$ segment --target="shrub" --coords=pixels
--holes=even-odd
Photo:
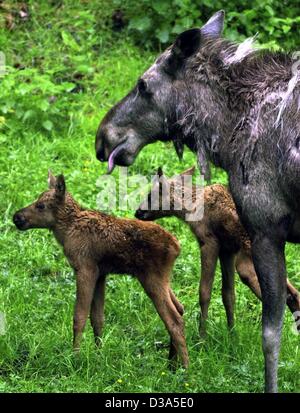
[[[218,0],[214,1],[208,0],[141,0],[137,2],[130,0],[114,0],[115,6],[123,10],[129,22],[128,29],[137,41],[145,45],[154,45],[170,43],[176,35],[185,29],[201,25],[217,10],[224,9],[227,15],[226,22],[228,26],[226,32],[228,37],[234,39],[252,36],[258,32],[260,42],[276,48],[280,46],[287,48],[296,48],[298,44],[296,25],[300,23],[299,10],[299,4],[297,0],[254,0],[250,2],[246,0]]]
[[[51,131],[55,122],[58,125],[64,113],[61,109],[64,107],[63,103],[67,103],[69,99],[68,95],[74,88],[74,84],[69,82],[63,82],[59,84],[52,83],[49,73],[41,74],[36,68],[29,68],[22,70],[9,68],[9,73],[4,76],[1,82],[0,109],[0,116],[4,119],[12,117],[18,119],[19,123],[15,122],[15,125],[23,126],[28,124]]]

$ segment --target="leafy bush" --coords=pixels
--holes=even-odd
[[[4,124],[6,118],[14,117],[20,121],[20,123],[15,122],[14,126],[29,123],[33,126],[39,126],[46,130],[51,131],[55,122],[57,126],[62,116],[61,107],[63,107],[62,103],[66,103],[69,99],[68,93],[74,89],[75,85],[69,82],[63,82],[57,85],[51,81],[49,74],[41,74],[36,68],[29,68],[21,70],[11,68],[8,75],[5,75],[1,83],[0,108],[0,113]]]
[[[226,33],[228,37],[234,39],[252,36],[258,32],[260,42],[276,48],[280,46],[288,48],[296,48],[299,44],[296,24],[300,23],[299,10],[299,2],[295,0],[254,0],[250,2],[246,0],[218,0],[214,1],[208,0],[141,0],[137,2],[130,0],[114,0],[114,4],[124,10],[129,22],[128,28],[138,41],[145,45],[162,43],[166,44],[172,41],[176,35],[185,29],[203,24],[215,11],[223,8],[226,12],[226,18],[227,28]]]
[[[8,0],[4,3],[0,2],[0,51],[6,56],[6,74],[0,73],[0,131],[9,128],[19,132],[29,129],[41,131],[46,133],[55,130],[67,129],[70,119],[78,110],[81,100],[81,92],[87,92],[88,88],[95,87],[92,83],[96,64],[103,49],[103,43],[108,42],[111,37],[109,23],[114,9],[109,4],[109,0],[103,0],[101,9],[98,2],[74,2],[70,0],[45,2],[38,2],[31,0],[26,3],[17,1]]]

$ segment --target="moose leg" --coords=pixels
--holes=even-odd
[[[222,276],[222,298],[226,313],[228,326],[231,330],[234,325],[234,313],[235,299],[234,278],[234,270],[235,272],[234,263],[234,255],[230,254],[229,256],[224,253],[220,253],[220,260]]]
[[[284,252],[284,242],[275,242],[276,234],[272,239],[266,236],[261,236],[255,235],[252,244],[252,250],[253,260],[260,284],[262,295],[262,321],[263,343],[263,349],[265,360],[265,392],[277,392],[277,374],[281,335],[287,293],[286,274]]]
[[[199,316],[199,331],[200,337],[205,337],[206,333],[206,323],[208,315],[208,310],[210,302],[212,289],[216,268],[217,261],[219,253],[219,246],[216,240],[207,240],[201,248],[201,272],[199,292],[200,318]]]
[[[76,300],[74,313],[73,332],[74,333],[73,346],[74,351],[79,351],[81,338],[90,310],[95,288],[96,283],[98,275],[98,267],[91,265],[86,265],[76,273],[76,284],[77,288],[76,293]]]
[[[93,297],[90,315],[91,319],[91,324],[93,329],[95,340],[96,345],[101,344],[99,339],[101,336],[104,323],[104,310],[105,294],[105,290],[106,276],[100,276],[97,281],[94,291],[94,295]]]
[[[172,345],[174,346],[174,356],[175,358],[178,352],[182,361],[183,367],[188,368],[188,355],[184,333],[184,324],[183,319],[173,303],[170,294],[168,279],[163,279],[160,274],[148,274],[145,276],[138,277],[146,292],[152,301],[157,311],[165,325],[170,335]]]

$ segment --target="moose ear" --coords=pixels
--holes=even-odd
[[[56,184],[56,180],[55,175],[54,177],[50,169],[48,171],[48,185],[49,189],[54,189]]]
[[[201,32],[199,28],[193,28],[195,29],[190,29],[179,34],[172,47],[172,54],[179,59],[184,59],[189,57],[195,53],[200,48]]]
[[[66,189],[64,176],[62,175],[58,175],[56,179],[55,189],[56,195],[58,199],[63,200],[64,198]]]
[[[221,36],[223,30],[225,13],[222,9],[213,15],[201,29],[201,34],[206,37],[208,37],[217,38]]]
[[[193,175],[195,171],[195,166],[193,166],[189,168],[181,173],[180,175]]]

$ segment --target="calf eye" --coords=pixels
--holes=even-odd
[[[138,84],[138,89],[141,94],[144,94],[149,93],[149,89],[147,83],[144,79],[139,79]]]
[[[38,203],[37,205],[36,203],[36,208],[40,210],[46,209],[45,208],[45,204],[43,203]]]

